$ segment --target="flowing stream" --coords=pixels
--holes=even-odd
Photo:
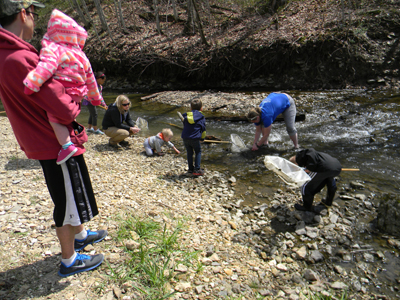
[[[400,94],[388,91],[340,90],[335,91],[309,92],[290,91],[297,104],[298,112],[306,115],[305,121],[296,123],[299,137],[299,143],[302,148],[311,148],[328,153],[339,159],[344,168],[359,168],[360,172],[342,172],[339,179],[343,184],[338,184],[339,189],[344,187],[350,181],[357,181],[364,184],[369,192],[400,192],[400,161],[397,147],[400,143]],[[244,188],[248,187],[248,181],[254,182],[253,188],[264,194],[272,192],[284,184],[278,177],[264,167],[262,159],[264,155],[278,155],[288,159],[295,154],[292,143],[287,135],[284,123],[274,123],[269,140],[270,147],[259,151],[246,151],[242,153],[232,153],[230,144],[203,144],[202,165],[208,170],[226,171],[244,181]],[[179,149],[184,150],[180,136],[182,124],[176,112],[186,112],[187,108],[140,101],[140,94],[129,94],[132,103],[131,115],[134,120],[138,117],[146,119],[149,124],[149,129],[140,133],[143,137],[153,135],[169,126],[174,132],[173,141]],[[229,142],[231,133],[238,134],[249,147],[254,139],[254,125],[246,122],[207,121],[207,133]],[[77,120],[83,124],[87,124],[88,112],[84,106]],[[108,104],[115,100],[117,94],[106,94],[105,99]],[[99,108],[99,128],[105,111]],[[244,197],[244,201],[252,204],[252,197]],[[240,180],[237,188],[241,190]],[[244,196],[247,192],[243,189]],[[185,156],[185,150],[181,155]]]

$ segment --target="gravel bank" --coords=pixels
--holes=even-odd
[[[310,290],[327,294],[340,294],[345,290],[350,290],[350,299],[370,299],[378,295],[369,292],[368,286],[374,283],[374,268],[367,263],[373,259],[384,260],[384,254],[352,242],[352,230],[356,229],[357,215],[337,206],[319,216],[302,214],[294,211],[292,205],[301,198],[298,191],[277,191],[270,204],[252,208],[239,208],[240,197],[235,194],[235,179],[207,169],[205,176],[197,178],[185,176],[186,160],[170,151],[163,157],[146,157],[142,146],[144,137],[130,138],[130,146],[118,151],[107,145],[108,137],[91,134],[89,138],[85,155],[101,214],[88,224],[92,230],[107,229],[110,235],[104,241],[84,249],[89,253],[104,253],[109,264],[113,267],[123,264],[127,257],[121,244],[117,243],[116,238],[120,216],[133,215],[145,218],[151,218],[162,225],[174,226],[179,219],[185,218],[187,228],[180,243],[186,250],[200,250],[199,262],[204,265],[203,272],[197,273],[195,264],[186,270],[176,270],[180,275],[170,282],[170,288],[177,292],[173,299],[240,299],[298,299],[305,299]],[[0,151],[0,225],[1,229],[0,248],[0,299],[143,299],[129,284],[118,286],[108,279],[109,269],[106,263],[94,271],[63,278],[57,275],[60,257],[60,250],[53,227],[52,214],[53,206],[38,162],[27,160],[18,146],[7,118],[1,117],[0,122],[2,147]],[[363,267],[360,274],[346,271],[333,261],[322,263],[327,255],[351,260],[354,253],[360,253]],[[355,205],[361,206],[360,215],[375,214],[374,204],[362,195],[357,196],[350,193],[346,196]],[[276,233],[271,222],[273,218],[286,222],[296,228],[294,232]],[[340,238],[342,251],[335,252],[329,244]]]
[[[104,242],[84,249],[91,253],[104,253],[108,262],[113,265],[123,264],[125,257],[123,251],[116,243],[115,238],[118,223],[115,217],[131,214],[153,219],[162,223],[173,224],[175,218],[187,217],[188,231],[181,245],[194,250],[204,250],[204,260],[207,247],[215,254],[211,259],[207,258],[205,264],[209,264],[200,276],[189,268],[186,285],[176,281],[172,287],[181,291],[189,298],[196,294],[194,288],[203,295],[215,299],[219,293],[226,291],[247,294],[250,300],[255,294],[249,286],[253,278],[258,278],[260,270],[265,273],[270,267],[250,248],[231,241],[241,223],[240,219],[233,219],[228,212],[220,204],[220,200],[234,198],[234,191],[226,178],[221,174],[210,171],[203,177],[194,179],[184,176],[186,168],[186,161],[170,152],[164,157],[145,157],[142,146],[144,138],[132,138],[130,147],[120,151],[112,149],[107,145],[108,139],[104,136],[90,135],[85,155],[101,214],[88,224],[92,230],[107,228],[110,234]],[[113,299],[115,286],[108,286],[104,276],[108,269],[105,263],[95,271],[63,279],[56,275],[59,267],[60,250],[53,226],[52,215],[53,205],[48,193],[39,163],[35,161],[28,160],[18,146],[7,118],[1,117],[0,124],[2,130],[0,163],[1,167],[0,212],[1,239],[0,246],[0,299]],[[128,290],[121,296],[127,299],[135,299],[134,290]],[[100,293],[96,287],[105,284]]]

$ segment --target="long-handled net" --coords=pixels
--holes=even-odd
[[[311,179],[307,173],[303,169],[287,160],[283,158],[276,156],[266,156],[264,159],[264,163],[267,168],[268,169],[273,171],[286,183],[293,186],[300,187],[305,183]]]
[[[144,119],[140,117],[138,117],[136,121],[136,123],[137,127],[138,127],[142,130],[148,129],[148,122]]]
[[[235,134],[231,134],[230,138],[231,140],[231,151],[234,152],[239,153],[247,150],[250,148],[248,148],[240,137],[239,135]]]

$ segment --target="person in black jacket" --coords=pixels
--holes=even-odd
[[[131,103],[128,97],[124,95],[119,95],[114,103],[109,106],[105,114],[102,122],[102,126],[105,134],[110,137],[109,141],[109,145],[116,148],[120,148],[121,146],[125,146],[130,143],[124,140],[129,136],[139,132],[141,128],[137,128],[134,121],[130,118],[129,110]]]
[[[191,102],[191,112],[185,113],[183,115],[183,123],[184,127],[181,136],[183,140],[185,147],[187,151],[188,169],[188,173],[192,174],[196,176],[200,176],[204,175],[204,171],[200,168],[201,158],[201,148],[200,141],[204,140],[206,135],[206,124],[204,115],[201,113],[202,107],[202,103],[200,99],[196,99]],[[195,161],[193,167],[193,153],[195,153]]]
[[[321,191],[324,186],[327,186],[327,196],[321,203],[326,206],[331,206],[337,189],[335,179],[334,177],[339,175],[342,167],[339,161],[326,153],[316,151],[312,148],[300,151],[294,156],[290,158],[291,162],[305,168],[311,179],[302,186],[301,189],[303,201],[303,206],[299,204],[295,204],[295,209],[303,211],[311,211],[315,212],[314,208],[312,205],[315,194]]]

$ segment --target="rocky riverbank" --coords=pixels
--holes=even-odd
[[[203,105],[203,111],[208,114],[214,113],[218,113],[218,115],[231,116],[246,116],[250,109],[258,106],[263,99],[267,97],[269,93],[260,92],[248,93],[242,93],[238,92],[234,93],[220,92],[205,90],[207,91],[166,91],[153,94],[148,96],[142,97],[143,101],[163,103],[166,104],[179,107],[183,107],[187,110],[190,110],[190,104],[192,100],[197,99],[201,100]],[[296,97],[295,102],[298,109],[306,104],[304,99]]]
[[[323,210],[320,215],[295,211],[292,206],[301,198],[298,190],[277,190],[273,196],[265,196],[265,202],[256,207],[242,207],[240,196],[235,194],[236,177],[206,169],[206,176],[195,178],[186,176],[186,159],[169,152],[163,157],[145,157],[142,145],[144,137],[130,138],[130,146],[118,151],[109,147],[105,136],[90,135],[85,156],[101,213],[89,225],[92,230],[107,228],[110,234],[103,242],[86,248],[85,252],[105,254],[107,262],[94,271],[62,279],[58,275],[60,252],[52,219],[53,204],[49,196],[40,166],[37,162],[28,160],[18,146],[7,118],[1,117],[0,122],[1,133],[0,178],[1,184],[0,193],[0,299],[138,299],[144,298],[128,284],[119,285],[108,279],[109,268],[123,264],[127,258],[123,247],[115,237],[120,224],[119,218],[130,215],[151,219],[163,225],[173,226],[177,219],[187,219],[185,234],[179,243],[185,248],[200,251],[199,262],[203,267],[201,272],[195,272],[196,266],[175,272],[184,274],[170,282],[171,289],[177,292],[173,299],[306,299],[311,291],[328,295],[340,295],[347,290],[349,299],[396,299],[400,278],[398,270],[391,276],[392,284],[386,279],[386,286],[381,285],[388,257],[396,255],[397,240],[387,237],[386,251],[376,249],[367,242],[374,235],[365,222],[376,214],[376,204],[373,197],[360,192],[362,185],[354,183],[346,189],[332,208]],[[368,239],[361,243],[354,238],[363,230]]]

